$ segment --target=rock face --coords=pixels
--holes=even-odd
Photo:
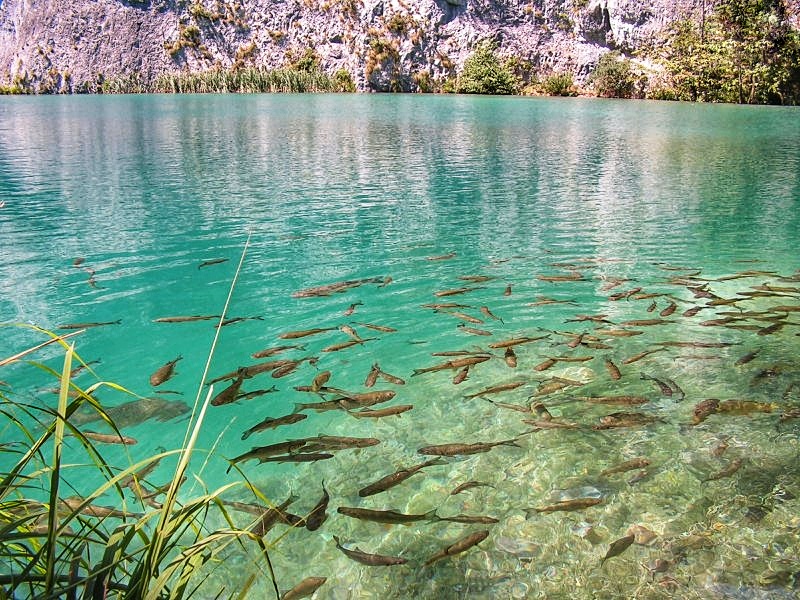
[[[428,91],[455,75],[479,42],[490,40],[496,43],[500,57],[515,57],[523,70],[540,75],[566,71],[582,84],[593,70],[600,55],[612,48],[630,52],[651,41],[674,21],[696,15],[697,0],[29,0],[0,0],[0,85],[21,85],[41,93],[100,91],[104,79],[133,76],[149,82],[160,73],[251,65],[275,68],[295,63],[312,47],[323,70],[331,74],[345,68],[360,91]]]

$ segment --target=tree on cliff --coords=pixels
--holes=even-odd
[[[505,95],[517,93],[518,82],[510,70],[501,64],[491,45],[483,42],[466,60],[462,71],[459,76],[456,89],[458,93],[473,94],[488,94]]]

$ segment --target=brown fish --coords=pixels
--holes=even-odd
[[[542,382],[538,387],[535,396],[542,396],[547,395],[571,386],[580,386],[584,384],[582,382],[556,377],[552,378]]]
[[[621,364],[626,365],[631,364],[640,360],[653,353],[667,350],[663,347],[661,347],[656,349],[644,351],[623,360]]]
[[[535,278],[541,281],[549,282],[554,283],[562,282],[585,281],[585,279],[581,273],[577,271],[574,271],[569,274],[561,275],[536,275]]]
[[[601,560],[601,565],[608,559],[619,555],[632,545],[635,539],[635,535],[629,534],[611,543],[607,552]]]
[[[405,564],[407,560],[403,558],[375,554],[371,554],[361,551],[357,546],[353,549],[348,549],[342,546],[339,538],[334,535],[333,538],[337,548],[350,558],[355,561],[368,566],[388,566]]]
[[[321,460],[329,459],[334,457],[334,454],[324,453],[297,453],[299,454],[294,454],[279,456],[274,456],[260,459],[258,463],[269,462],[279,462],[283,463],[288,462],[315,462]]]
[[[503,322],[503,319],[493,314],[490,309],[486,306],[481,306],[480,309],[481,313],[485,315],[486,317]]]
[[[656,384],[660,391],[663,395],[671,397],[673,394],[673,389],[667,384],[661,380],[644,373],[640,373],[640,380],[647,380],[651,381]]]
[[[371,496],[384,491],[401,483],[424,468],[432,465],[445,464],[441,458],[436,458],[406,469],[402,469],[386,476],[359,490],[358,495],[361,497]]]
[[[413,369],[412,377],[420,374],[451,369],[460,369],[467,366],[470,366],[484,362],[490,359],[490,356],[470,356],[449,361],[430,367],[419,369]]]
[[[435,509],[423,514],[407,514],[392,510],[379,510],[351,507],[340,506],[337,510],[338,513],[357,519],[387,524],[402,524],[425,520],[433,520],[435,516]]]
[[[481,283],[494,279],[490,276],[480,275],[466,275],[464,276],[459,276],[458,279],[471,282],[472,283]]]
[[[641,469],[650,465],[650,461],[646,458],[642,457],[637,457],[601,471],[600,476],[606,476],[618,473],[623,473],[635,469]]]
[[[379,444],[380,440],[373,438],[366,438],[343,436],[334,436],[321,434],[316,437],[306,438],[306,446],[302,447],[304,452],[314,452],[322,450],[336,450],[354,448],[361,448],[373,446]]]
[[[615,396],[575,396],[576,399],[587,402],[598,404],[631,406],[644,404],[648,402],[648,398],[642,396],[620,395]]]
[[[291,525],[291,520],[286,512],[286,508],[296,500],[296,496],[291,494],[286,500],[277,506],[266,508],[259,506],[232,502],[222,501],[226,504],[240,510],[246,507],[255,509],[259,512],[254,513],[260,518],[250,527],[250,531],[256,535],[263,537],[274,525],[280,521]],[[251,510],[246,510],[246,512],[251,512]]]
[[[588,498],[578,498],[560,501],[542,507],[526,509],[526,518],[530,518],[535,513],[578,510],[601,504],[602,498]]]
[[[481,396],[513,390],[525,385],[526,382],[522,381],[515,382],[511,382],[492,386],[471,394],[463,396],[468,399],[469,399]]]
[[[509,283],[504,290],[503,295],[506,296],[510,296],[512,293],[512,287]]]
[[[198,269],[213,265],[220,264],[228,261],[228,258],[217,258],[213,259],[205,260],[198,265]]]
[[[359,301],[351,304],[349,306],[343,313],[344,316],[351,316],[355,311],[357,306],[361,306],[364,303]]]
[[[614,428],[632,427],[649,424],[659,420],[652,416],[641,413],[616,412],[600,418],[600,424],[593,426],[593,429],[600,430]]]
[[[490,336],[494,334],[489,331],[481,329],[466,326],[462,324],[457,326],[458,329],[467,333],[474,335],[485,336]]]
[[[152,374],[149,379],[151,386],[155,387],[167,381],[173,377],[175,364],[183,357],[179,356],[175,359],[168,362],[159,368]]]
[[[450,315],[470,323],[477,324],[482,324],[485,322],[480,319],[464,313],[458,312],[451,312]]]
[[[477,481],[468,481],[458,486],[451,491],[449,495],[456,495],[464,491],[477,487],[495,487],[491,484]]]
[[[160,323],[177,323],[219,319],[221,315],[191,315],[189,316],[183,316],[163,317],[154,319],[153,322]]]
[[[284,333],[278,336],[281,339],[295,339],[319,334],[320,333],[335,330],[337,327],[330,327],[326,328],[317,328],[305,330],[293,331]]]
[[[454,258],[456,255],[455,251],[450,253],[442,255],[432,256],[426,257],[426,260],[431,261],[437,261],[448,260]]]
[[[551,418],[549,419],[540,419],[534,420],[526,419],[522,419],[522,423],[533,426],[535,430],[548,429],[579,429],[580,427],[577,423],[573,423],[555,420]]]
[[[667,317],[673,314],[677,308],[677,306],[674,302],[670,302],[666,308],[665,308],[659,313],[661,317]]]
[[[456,443],[426,446],[418,450],[418,454],[428,455],[449,456],[466,455],[487,452],[496,446],[503,445],[519,447],[516,439],[505,440],[497,442],[479,442],[470,444]]]
[[[327,383],[331,376],[331,371],[323,371],[315,376],[312,382],[311,387],[312,392],[317,392],[323,386]]]
[[[526,406],[496,401],[484,397],[483,399],[500,408],[516,411],[516,412],[529,413],[531,412],[530,408]]]
[[[365,387],[369,388],[373,387],[377,380],[378,375],[380,370],[378,363],[374,363],[371,368],[365,380],[364,385]]]
[[[504,359],[507,365],[511,368],[517,368],[517,357],[512,347],[507,347],[504,355]]]
[[[747,415],[753,412],[770,413],[778,406],[774,404],[744,400],[726,400],[718,403],[717,412],[723,412]]]
[[[378,418],[395,415],[399,416],[404,412],[413,409],[413,405],[396,405],[398,406],[389,407],[382,409],[374,409],[364,408],[358,411],[348,411],[349,414],[357,418]]]
[[[306,346],[300,345],[285,345],[281,346],[275,347],[265,349],[254,353],[251,356],[256,359],[269,357],[289,350],[294,349],[304,350]]]
[[[401,378],[394,375],[388,373],[379,368],[378,371],[378,377],[389,383],[396,385],[405,385],[405,381]]]
[[[385,333],[392,333],[398,330],[389,326],[380,325],[369,323],[360,323],[359,321],[358,325],[377,331]]]
[[[104,443],[130,445],[134,445],[138,443],[136,439],[128,436],[119,435],[115,433],[111,434],[106,434],[88,431],[81,432],[84,437],[93,441]]]
[[[469,366],[467,366],[460,370],[459,370],[453,378],[452,382],[455,386],[459,384],[466,380],[468,376]]]
[[[607,371],[610,377],[614,380],[618,380],[622,377],[619,368],[609,359],[605,359],[604,362]]]
[[[556,364],[556,360],[552,358],[547,358],[546,360],[540,363],[534,367],[534,370],[540,372],[546,370],[550,368]]]
[[[327,578],[323,577],[308,577],[286,592],[281,596],[281,600],[299,600],[310,596],[326,582]]]
[[[625,326],[632,326],[636,327],[662,325],[666,324],[671,322],[669,320],[659,319],[636,319],[632,320],[626,321],[620,323],[620,325]]]
[[[428,566],[441,559],[449,556],[453,556],[464,552],[480,543],[489,536],[489,530],[482,530],[467,535],[457,540],[452,544],[441,550],[429,558],[423,565]]]
[[[444,290],[435,292],[433,296],[440,297],[445,297],[449,296],[462,294],[467,293],[474,290],[481,289],[485,289],[481,286],[472,286],[470,287],[465,287],[461,288]]]
[[[482,515],[468,515],[462,514],[445,517],[440,516],[434,510],[434,516],[433,520],[439,522],[439,521],[463,523],[466,524],[484,524],[489,525],[498,523],[500,519]]]
[[[630,290],[616,293],[607,298],[612,301],[617,301],[628,298],[633,295],[641,291],[643,289],[640,287],[635,287]]]
[[[320,500],[305,518],[306,528],[310,531],[315,531],[322,525],[327,518],[327,508],[330,498],[329,494],[325,488],[323,479],[322,486],[323,494]]]
[[[307,415],[300,413],[293,413],[282,417],[272,418],[268,417],[244,432],[242,435],[241,439],[244,440],[254,433],[269,429],[273,429],[285,425],[293,424],[305,419]]]
[[[735,366],[741,366],[750,362],[759,354],[761,349],[748,353],[739,358],[735,363]]]
[[[718,399],[707,399],[696,404],[693,410],[693,424],[696,425],[704,421],[709,416],[717,411],[720,403]]]
[[[681,314],[685,317],[690,317],[695,316],[699,311],[709,307],[703,306],[695,306],[688,309]]]
[[[226,471],[227,474],[235,464],[249,460],[256,459],[260,462],[264,462],[266,458],[281,454],[286,452],[290,453],[295,452],[307,444],[305,439],[300,439],[296,440],[287,440],[287,441],[260,447],[254,447],[249,451],[229,460],[230,465]]]
[[[335,344],[330,345],[322,349],[321,352],[324,352],[328,353],[346,349],[356,345],[362,344],[366,341],[374,340],[376,338],[365,338],[367,339],[351,340]]]
[[[602,335],[612,337],[630,337],[643,334],[643,331],[633,330],[611,329],[598,329],[594,331],[599,335]]]
[[[69,330],[76,329],[86,329],[96,327],[121,324],[121,319],[117,319],[119,320],[108,322],[91,322],[71,323],[60,325],[56,329],[65,329]]]
[[[59,500],[59,503],[64,505],[72,511],[78,511],[82,514],[100,518],[105,518],[110,517],[124,519],[129,518],[138,519],[143,516],[138,513],[133,513],[122,511],[109,507],[91,504],[84,505],[86,500],[78,496],[73,496]]]
[[[512,338],[508,340],[501,341],[488,344],[488,347],[494,349],[500,349],[537,341],[551,337],[548,335],[533,337],[526,337]]]
[[[224,405],[236,401],[244,378],[241,374],[229,387],[221,391],[211,400],[211,405],[216,406]]]
[[[719,471],[710,475],[702,481],[704,482],[713,481],[729,477],[736,473],[741,467],[743,463],[743,459],[739,458],[736,458],[726,467]]]

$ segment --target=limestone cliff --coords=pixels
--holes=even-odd
[[[2,0],[0,7],[0,84],[18,83],[38,92],[97,92],[104,79],[138,74],[146,82],[163,72],[249,65],[281,67],[299,59],[309,47],[314,49],[325,72],[346,69],[360,91],[419,91],[453,76],[481,40],[495,41],[500,57],[516,57],[525,68],[538,75],[568,71],[579,84],[585,81],[602,53],[614,48],[630,52],[651,42],[673,21],[698,14],[700,2],[693,0]]]

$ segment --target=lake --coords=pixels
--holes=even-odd
[[[63,325],[102,323],[73,338],[78,354],[93,368],[74,375],[77,385],[114,381],[136,396],[102,386],[95,395],[106,408],[144,397],[160,397],[157,412],[119,427],[138,444],[101,446],[108,463],[121,469],[161,449],[179,448],[189,421],[175,403],[193,404],[202,382],[228,375],[212,388],[215,396],[238,380],[246,397],[208,409],[185,497],[241,480],[243,475],[276,505],[294,494],[293,513],[308,514],[326,489],[331,499],[326,522],[317,531],[279,525],[267,535],[280,588],[286,590],[306,576],[328,577],[316,598],[791,598],[800,586],[800,445],[797,438],[800,401],[800,114],[797,109],[606,100],[402,95],[212,95],[204,96],[0,97],[0,271],[0,360],[47,339],[22,323],[64,333]],[[365,448],[300,450],[334,455],[311,463],[229,462],[254,447],[323,434],[380,440]],[[0,368],[1,392],[32,405],[55,407],[57,377],[25,361]],[[242,589],[252,573],[269,581],[255,554],[233,549],[203,583],[200,598]],[[64,476],[82,496],[103,482],[74,442]],[[336,512],[340,506],[427,515],[407,525],[377,523]],[[367,498],[357,492],[388,474],[434,459],[447,454],[400,484]],[[337,549],[336,536],[344,548],[407,559],[401,566],[364,566]],[[51,346],[27,358],[60,372],[64,352]],[[298,412],[308,416],[294,424],[244,434],[260,422]],[[471,534],[485,531],[487,538],[461,554],[447,555],[446,548]],[[251,377],[238,369],[276,359],[289,362]],[[225,493],[225,500],[256,503],[253,493],[240,485]],[[167,460],[147,479],[157,485],[169,479],[176,463]],[[174,376],[154,387],[149,376],[175,359]],[[367,411],[412,404],[405,413],[373,418]],[[496,518],[493,524],[438,520],[461,515]],[[241,265],[223,327],[217,328],[240,258]],[[3,442],[18,442],[18,429],[4,422]],[[83,413],[80,428],[110,433]],[[203,372],[216,332],[220,337],[207,376]],[[209,514],[207,528],[225,527],[222,516]],[[446,444],[484,444],[468,448],[423,449]],[[155,320],[197,316],[210,318],[175,323]],[[365,393],[388,392],[372,407]],[[241,527],[254,517],[231,510]],[[450,494],[467,481],[481,484]]]

